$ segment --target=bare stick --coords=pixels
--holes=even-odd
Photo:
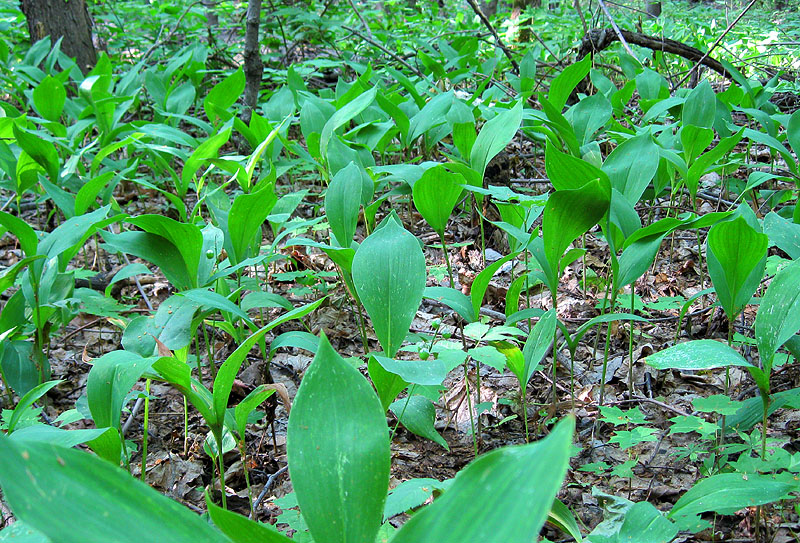
[[[370,39],[374,39],[369,26],[361,15],[359,10],[355,4],[353,0],[348,0],[356,15],[360,21]]]
[[[629,54],[635,58],[635,56],[618,26],[608,10],[603,0],[598,0],[600,6],[615,32],[619,38],[624,47]]]
[[[726,29],[717,39],[703,56],[695,64],[692,68],[677,84],[673,86],[673,90],[686,81],[697,68],[710,54],[720,43],[727,34],[749,10],[756,2],[758,0],[751,0],[750,2],[734,20],[730,23]]]
[[[426,77],[419,70],[412,66],[401,57],[386,48],[378,42],[360,33],[356,30],[347,26],[341,26],[346,30],[352,33],[383,52],[413,72],[421,77]]]
[[[514,73],[519,75],[520,71],[518,63],[515,60],[511,52],[504,44],[489,20],[478,5],[475,0],[467,0],[475,13],[490,32],[496,41],[496,45],[501,49],[512,65]]]

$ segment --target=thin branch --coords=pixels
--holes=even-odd
[[[383,52],[419,76],[425,78],[424,74],[404,60],[404,59],[393,52],[389,50],[380,43],[362,34],[353,28],[346,26],[341,27],[350,32]]]
[[[695,64],[692,68],[677,84],[672,87],[676,89],[690,77],[692,73],[696,72],[698,67],[720,43],[722,40],[729,32],[758,0],[751,0],[750,2],[734,20],[730,23],[726,29],[717,39],[701,58]]]
[[[509,49],[504,44],[489,20],[478,5],[475,0],[467,0],[475,13],[490,32],[496,41],[496,45],[500,48],[509,60],[516,75],[519,75],[520,71],[519,66]]]
[[[615,32],[619,38],[620,42],[621,42],[628,53],[635,58],[636,58],[633,52],[627,42],[623,34],[608,10],[603,0],[598,0],[600,6]]]
[[[348,0],[349,3],[365,30],[370,39],[375,39],[371,32],[371,30],[369,26],[360,13],[359,9],[358,9],[353,0]]]

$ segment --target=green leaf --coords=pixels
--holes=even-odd
[[[21,219],[6,212],[0,211],[0,224],[12,234],[16,237],[24,254],[28,257],[37,255],[38,238],[34,229]]]
[[[43,443],[15,443],[5,436],[0,435],[0,483],[6,500],[16,517],[53,540],[62,543],[139,543],[150,540],[157,534],[159,539],[173,543],[228,543],[228,539],[214,529],[199,516],[147,486],[112,464],[87,453]]]
[[[437,287],[426,287],[423,294],[424,298],[435,300],[443,304],[453,310],[462,318],[469,323],[476,320],[476,316],[470,299],[459,290],[448,287]]]
[[[58,122],[64,107],[66,96],[66,91],[63,84],[57,79],[48,74],[35,88],[32,94],[33,100],[33,104],[36,110],[43,118],[52,122]]]
[[[655,176],[658,169],[659,159],[659,149],[649,134],[643,134],[621,143],[606,159],[602,168],[610,179],[612,187],[622,193],[631,205],[635,205],[640,199],[645,190]]]
[[[799,110],[793,113],[789,119],[786,127],[787,139],[792,149],[796,155],[800,156],[800,115]]]
[[[487,122],[482,128],[475,141],[471,150],[469,163],[471,168],[480,173],[481,179],[489,162],[510,143],[520,126],[522,120],[523,104],[521,99],[511,108],[500,113]]]
[[[800,259],[800,225],[782,217],[774,212],[770,212],[765,217],[763,223],[764,232],[769,236],[770,244],[776,246],[787,253],[794,260]]]
[[[448,451],[450,450],[446,440],[434,429],[435,417],[435,407],[428,398],[417,395],[398,400],[391,404],[389,408],[408,431],[419,436],[433,441],[440,445]]]
[[[249,194],[243,193],[236,197],[228,214],[228,232],[233,253],[231,263],[237,264],[245,259],[253,252],[257,253],[260,248],[261,234],[261,227],[277,202],[277,197],[271,187],[265,187]]]
[[[650,355],[644,361],[649,365],[660,370],[668,369],[689,370],[703,370],[734,366],[752,366],[749,362],[736,351],[727,345],[717,341],[705,339],[701,340],[695,340],[679,344]]]
[[[545,313],[533,327],[530,332],[523,348],[524,362],[524,373],[517,376],[520,381],[521,386],[526,386],[546,354],[553,340],[558,319],[555,310],[551,309]]]
[[[22,127],[20,123],[25,121],[13,122],[13,134],[18,145],[32,158],[45,169],[52,183],[58,184],[59,176],[59,159],[58,154],[53,144],[42,138],[37,134]]]
[[[399,393],[407,387],[409,383],[403,380],[398,374],[385,370],[374,354],[370,356],[368,363],[368,372],[369,376],[372,381],[385,413],[388,410],[389,406]]]
[[[384,513],[384,521],[422,505],[432,496],[434,490],[443,489],[447,485],[435,479],[427,478],[418,478],[404,481],[391,490],[387,498]]]
[[[684,125],[691,125],[704,128],[712,128],[716,114],[716,96],[707,79],[705,79],[691,91],[687,97],[683,107],[682,120]]]
[[[389,481],[390,461],[389,434],[382,406],[363,376],[334,351],[326,337],[322,335],[318,352],[306,373],[297,394],[289,421],[287,451],[291,477],[299,505],[316,543],[361,543],[373,541],[380,525]]]
[[[471,322],[475,322],[479,316],[484,297],[490,281],[494,275],[504,264],[518,255],[518,253],[513,253],[501,258],[489,265],[477,275],[472,284],[470,290],[470,297],[472,304],[472,314],[473,318]]]
[[[602,170],[586,161],[558,150],[548,139],[546,143],[545,156],[545,165],[547,175],[556,190],[578,189],[587,183],[598,179],[602,179],[610,181],[607,174]]]
[[[90,411],[97,427],[113,427],[120,431],[120,420],[123,403],[128,393],[141,376],[152,367],[154,359],[143,358],[137,354],[122,350],[117,350],[106,354],[95,360],[87,378],[86,391]]]
[[[800,260],[795,260],[779,272],[772,281],[761,301],[755,322],[755,332],[759,353],[764,363],[765,371],[769,374],[775,354],[779,348],[791,338],[800,328]]]
[[[187,192],[190,184],[199,169],[206,161],[217,157],[219,149],[229,140],[232,132],[232,128],[229,128],[211,136],[202,142],[192,153],[186,161],[182,170],[180,183],[177,187],[179,197],[184,198]]]
[[[712,511],[722,514],[731,514],[740,509],[770,503],[781,499],[794,489],[794,485],[772,479],[769,475],[730,473],[723,473],[702,480],[697,483],[679,499],[668,515],[669,519],[684,516],[693,516]]]
[[[256,522],[236,513],[223,509],[212,502],[206,493],[206,503],[209,515],[215,526],[234,543],[291,543],[292,540],[283,535],[270,525]]]
[[[30,406],[54,387],[62,382],[62,380],[52,380],[38,385],[27,392],[20,399],[11,416],[8,422],[8,433],[11,434],[22,417]]]
[[[19,261],[4,273],[0,278],[0,295],[6,290],[14,285],[17,275],[29,264],[34,261],[46,258],[45,255],[37,255],[35,256],[27,257]]]
[[[416,238],[389,217],[384,226],[367,237],[357,250],[353,259],[352,270],[353,281],[358,295],[371,319],[376,335],[387,356],[391,358],[397,351],[408,333],[412,321],[419,307],[427,277],[425,258]]]
[[[232,117],[232,113],[227,110],[240,98],[245,86],[245,75],[241,67],[221,81],[212,88],[206,96],[203,102],[203,106],[207,116],[211,123],[216,125],[218,119],[226,121]]]
[[[632,505],[625,514],[625,518],[617,536],[617,543],[635,543],[645,541],[649,543],[670,543],[678,533],[678,527],[651,504],[647,502],[639,502]]]
[[[448,372],[446,368],[442,362],[436,359],[420,360],[397,360],[388,357],[373,354],[372,357],[387,371],[397,375],[410,384],[416,384],[424,386],[436,386],[442,384]]]
[[[565,68],[559,75],[555,77],[551,83],[548,95],[548,102],[560,113],[567,100],[577,84],[587,76],[591,67],[591,60],[588,55],[581,60]]]
[[[533,444],[498,449],[480,457],[459,472],[449,489],[432,504],[413,516],[396,534],[391,543],[462,543],[466,542],[499,543],[529,543],[536,538],[547,517],[567,469],[573,422],[569,420],[560,422],[547,438]]]
[[[741,216],[732,221],[718,223],[710,229],[707,241],[708,249],[707,253],[708,271],[720,302],[729,320],[733,321],[749,302],[753,294],[759,285],[765,270],[768,242],[768,237],[752,228],[745,218]]]
[[[236,406],[234,410],[234,417],[236,424],[236,429],[240,440],[244,441],[247,422],[249,416],[258,406],[275,393],[275,389],[265,388],[269,385],[262,385],[257,387],[251,392],[240,402]]]
[[[343,107],[335,112],[327,121],[323,127],[320,137],[320,152],[322,157],[328,157],[328,146],[331,138],[336,130],[343,126],[365,110],[375,99],[378,90],[377,86],[361,94]]]
[[[611,192],[608,183],[604,183],[599,179],[583,185],[580,189],[563,190],[552,193],[548,199],[543,216],[543,226],[542,226],[545,256],[550,267],[555,270],[557,276],[560,270],[559,263],[562,256],[571,243],[599,221],[607,211],[611,200]]]
[[[443,164],[425,171],[421,178],[414,183],[412,190],[414,206],[434,231],[443,236],[449,218],[463,191],[462,185],[467,184],[462,174],[449,172]]]
[[[252,334],[230,355],[218,370],[213,389],[213,411],[216,428],[221,429],[223,425],[228,401],[234,380],[249,352],[256,343],[263,338],[265,334],[281,324],[290,320],[299,319],[316,309],[325,301],[326,296],[312,303],[297,308],[275,319]]]
[[[357,226],[360,207],[362,203],[362,174],[360,169],[354,162],[350,162],[347,166],[336,172],[325,194],[325,211],[332,235],[332,242],[343,248],[349,248],[353,241]]]

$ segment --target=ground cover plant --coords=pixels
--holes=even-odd
[[[0,386],[0,539],[42,543],[102,541],[530,542],[794,541],[798,539],[800,356],[800,127],[796,6],[786,2],[695,3],[373,2],[65,2],[94,22],[87,42],[76,45],[77,28],[56,35],[59,24],[26,2],[0,2]]]

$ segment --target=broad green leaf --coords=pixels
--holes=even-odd
[[[480,173],[481,179],[489,162],[510,143],[520,126],[522,120],[523,104],[521,99],[511,108],[500,113],[487,122],[482,128],[475,141],[471,150],[469,164],[472,169]]]
[[[792,149],[800,157],[800,115],[799,110],[792,114],[786,127],[787,139]]]
[[[743,128],[736,133],[728,137],[721,139],[719,143],[711,150],[699,156],[689,168],[686,183],[692,197],[695,198],[698,189],[699,179],[707,173],[721,167],[720,160],[725,154],[732,150],[735,146],[742,138],[747,129]]]
[[[480,272],[473,281],[470,290],[470,297],[472,304],[472,314],[474,318],[472,322],[475,322],[478,318],[485,294],[489,284],[494,275],[504,264],[518,255],[518,253],[513,253],[501,258],[489,265]]]
[[[740,473],[723,473],[703,479],[697,483],[679,499],[668,515],[669,519],[684,516],[693,516],[706,512],[716,512],[722,514],[731,514],[740,509],[766,504],[782,499],[790,492],[795,489],[794,485],[775,480],[771,476],[754,474],[745,475]]]
[[[9,269],[6,270],[0,278],[0,295],[6,290],[14,285],[18,274],[29,264],[34,261],[46,258],[45,255],[37,255],[22,259]]]
[[[410,147],[414,142],[418,138],[424,134],[428,133],[434,128],[447,122],[447,113],[453,102],[453,94],[451,90],[450,92],[439,94],[427,102],[423,108],[410,119],[408,136],[405,142],[406,146]]]
[[[582,538],[579,526],[574,516],[567,506],[558,499],[555,499],[548,517],[547,522],[551,523],[559,529],[575,539],[576,542],[581,542]]]
[[[234,417],[236,424],[236,430],[240,440],[244,441],[248,416],[262,403],[276,392],[274,388],[267,388],[268,385],[261,384],[257,387],[245,397],[242,401],[238,403],[234,409]]]
[[[729,320],[733,321],[749,302],[753,294],[759,285],[765,270],[768,242],[768,237],[752,228],[745,218],[741,216],[732,221],[718,223],[710,229],[707,241],[708,249],[707,253],[708,271],[720,302]]]
[[[20,121],[13,124],[13,134],[18,145],[32,158],[45,169],[52,183],[58,184],[59,178],[59,157],[54,145],[33,132],[19,125],[25,121]]]
[[[449,447],[445,439],[438,433],[434,427],[435,419],[435,407],[428,398],[418,395],[414,395],[407,398],[398,400],[391,404],[389,408],[408,431],[419,436],[433,441],[449,451]]]
[[[261,227],[277,202],[277,198],[272,187],[268,186],[248,194],[244,193],[236,197],[228,214],[227,223],[231,246],[233,250],[231,264],[237,264],[245,259],[252,253],[257,253],[260,248],[260,239]]]
[[[341,169],[333,176],[325,195],[325,211],[332,235],[332,242],[343,248],[349,248],[353,241],[357,226],[360,208],[362,203],[362,174],[360,169],[354,162],[350,162],[347,166]]]
[[[567,469],[573,422],[569,420],[558,424],[550,435],[537,443],[497,449],[478,458],[458,473],[450,488],[432,504],[413,516],[396,534],[391,543],[462,543],[466,542],[497,543],[529,543],[537,537],[548,515]]]
[[[711,128],[714,122],[716,111],[716,97],[712,88],[708,81],[705,79],[691,91],[687,97],[683,107],[682,120],[684,125],[691,125],[703,128]]]
[[[397,351],[408,333],[412,321],[419,307],[427,276],[425,259],[417,239],[389,217],[384,227],[378,229],[365,239],[356,252],[352,265],[353,281],[359,298],[369,314],[377,337],[386,355],[391,358]]]
[[[454,311],[467,322],[473,322],[477,319],[470,298],[465,295],[459,290],[448,287],[425,287],[423,295],[426,298],[438,301]]]
[[[577,104],[571,108],[567,114],[572,123],[574,131],[579,143],[583,145],[591,141],[595,132],[604,126],[610,120],[612,113],[612,106],[606,97],[601,92],[585,97]]]
[[[391,403],[409,384],[396,373],[391,372],[384,369],[382,364],[377,360],[375,355],[371,355],[369,359],[367,367],[369,376],[374,386],[379,398],[384,411],[387,411]]]
[[[97,427],[113,427],[119,430],[121,413],[124,401],[133,386],[145,372],[149,370],[155,360],[141,357],[137,354],[122,350],[117,350],[106,354],[95,360],[87,378],[86,391],[90,411]]]
[[[795,260],[779,272],[772,281],[761,301],[755,322],[755,332],[759,353],[764,363],[765,370],[769,373],[775,354],[780,347],[796,334],[800,326],[800,260]]]
[[[297,308],[278,317],[252,334],[230,355],[218,370],[213,389],[213,411],[217,428],[222,428],[224,421],[228,401],[234,380],[249,352],[256,343],[263,338],[265,334],[281,324],[290,320],[300,319],[320,306],[327,299],[324,297],[312,303]]]
[[[12,541],[15,543],[51,543],[51,540],[41,533],[26,525],[23,521],[18,520],[11,525],[7,525],[0,533],[0,541]],[[0,45],[1,49],[5,45]]]
[[[0,211],[0,225],[16,237],[23,252],[27,257],[31,257],[37,255],[38,237],[34,229],[21,219],[6,212]]]
[[[374,100],[378,90],[377,86],[361,94],[348,103],[343,107],[339,109],[328,119],[323,128],[320,137],[320,152],[322,157],[328,157],[328,146],[332,136],[336,130],[343,126],[365,110]]]
[[[298,390],[289,420],[287,451],[291,477],[299,504],[312,536],[317,543],[361,543],[373,541],[380,525],[389,481],[390,461],[389,435],[383,408],[363,376],[334,351],[326,337],[322,336],[319,349]]]
[[[547,99],[552,106],[560,113],[572,92],[581,80],[582,80],[588,75],[592,65],[588,54],[580,61],[570,65],[562,71],[559,75],[555,77],[551,83]]]
[[[606,159],[602,168],[610,178],[611,186],[624,195],[631,205],[635,205],[640,199],[645,190],[655,176],[658,168],[659,160],[659,149],[649,134],[643,134],[621,143]]]
[[[741,366],[748,367],[752,365],[735,350],[723,343],[713,340],[704,339],[690,341],[673,346],[648,356],[645,360],[648,365],[660,370],[668,369],[689,370],[703,370],[734,366]]]
[[[38,385],[27,392],[21,397],[8,422],[8,426],[7,430],[9,434],[13,433],[16,426],[27,409],[29,407],[48,392],[48,391],[62,382],[62,380],[52,380]]]
[[[448,373],[446,368],[442,362],[436,359],[420,360],[397,360],[384,356],[373,354],[372,357],[387,371],[397,375],[409,383],[427,386],[441,385]]]
[[[180,198],[184,198],[191,182],[200,168],[206,161],[217,157],[219,149],[230,139],[232,131],[231,127],[213,135],[202,142],[192,153],[185,163],[181,173],[180,185],[177,187]]]
[[[546,143],[545,158],[545,165],[548,178],[556,190],[578,189],[587,183],[598,179],[609,180],[608,175],[602,170],[586,161],[556,149],[548,139]]]
[[[684,125],[681,129],[680,133],[681,143],[684,153],[684,158],[687,164],[692,164],[695,159],[710,145],[714,138],[714,131],[710,128],[703,128],[692,125]]]
[[[649,543],[670,543],[678,533],[678,527],[650,503],[643,501],[634,504],[628,509],[617,537],[617,543],[630,543],[647,541]]]
[[[57,427],[44,424],[37,424],[17,430],[10,436],[12,440],[19,443],[24,442],[40,442],[67,448],[71,448],[95,439],[108,430],[105,428],[66,430]]]
[[[771,246],[776,246],[787,253],[794,260],[800,259],[800,225],[782,217],[775,212],[771,212],[766,215],[763,224],[764,232],[768,235]]]
[[[384,521],[422,505],[430,498],[435,490],[444,490],[450,480],[442,482],[435,479],[427,478],[418,478],[404,481],[391,490],[387,498],[384,513]]]
[[[226,121],[232,117],[232,113],[228,111],[231,107],[239,98],[244,90],[245,84],[245,75],[241,67],[215,85],[206,96],[203,102],[203,107],[210,122],[216,125],[218,119]]]
[[[463,186],[467,182],[461,174],[449,172],[443,164],[425,171],[421,178],[414,183],[412,190],[414,205],[425,220],[436,233],[443,236],[449,218],[463,191]]]
[[[522,387],[526,386],[546,354],[553,340],[558,319],[555,310],[551,309],[545,313],[533,327],[530,332],[523,348],[524,362],[524,373],[517,375]]]
[[[270,525],[256,522],[238,514],[219,507],[210,500],[207,493],[206,504],[209,515],[217,528],[234,543],[291,543],[291,539],[282,534]]]
[[[252,325],[251,320],[241,308],[224,296],[213,291],[210,291],[204,288],[199,288],[182,292],[177,296],[183,296],[195,302],[205,310],[211,310],[216,309],[220,311],[226,312],[241,318],[247,323]]]
[[[52,122],[58,122],[64,107],[66,96],[66,91],[63,84],[57,79],[48,74],[35,88],[32,94],[33,100],[33,104],[38,113],[45,119]]]
[[[5,436],[0,435],[0,483],[6,501],[18,519],[55,541],[62,543],[139,543],[150,540],[157,534],[159,539],[173,543],[226,543],[230,541],[198,516],[108,462],[87,453],[43,443],[15,443]]]
[[[563,190],[552,193],[548,199],[543,216],[543,230],[544,252],[548,263],[558,274],[560,260],[566,250],[574,240],[593,226],[601,219],[608,209],[611,198],[611,192],[607,182],[597,180],[588,183],[577,189]]]

